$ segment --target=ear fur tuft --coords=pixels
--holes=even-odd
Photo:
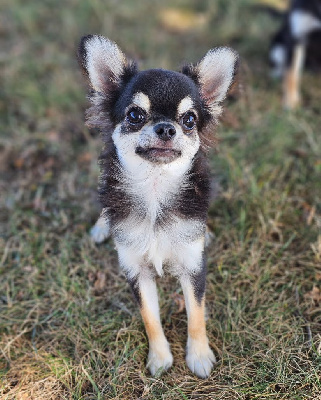
[[[120,84],[122,76],[128,74],[129,69],[132,73],[136,72],[136,65],[128,60],[124,54],[115,43],[100,35],[87,35],[82,38],[78,50],[78,56],[79,62],[84,72],[88,77],[91,85],[95,91],[108,93],[112,89]]]
[[[202,99],[212,114],[216,117],[221,113],[220,103],[224,100],[230,87],[233,82],[238,66],[238,54],[233,50],[227,47],[218,47],[208,51],[198,64],[194,65],[188,65],[182,68],[182,72],[190,77],[199,86]]]
[[[208,51],[202,60],[198,63],[198,70],[200,82],[202,97],[210,103],[214,102],[219,103],[225,99],[227,92],[233,81],[236,71],[238,63],[238,54],[233,50],[227,47],[219,47]]]

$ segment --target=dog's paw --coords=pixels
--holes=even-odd
[[[294,110],[300,107],[301,101],[299,94],[292,94],[285,96],[285,97],[283,101],[283,106],[285,110]]]
[[[110,233],[110,229],[109,224],[104,217],[100,217],[90,231],[90,235],[93,242],[98,244],[101,243],[109,237]]]
[[[202,342],[194,340],[188,340],[187,349],[186,361],[190,370],[200,378],[207,378],[210,374],[213,367],[216,361],[215,357],[207,342]]]
[[[148,368],[152,376],[159,376],[163,372],[167,370],[172,366],[173,362],[173,357],[170,351],[169,345],[167,342],[161,345],[150,347],[147,364],[147,368]]]

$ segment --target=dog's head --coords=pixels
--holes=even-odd
[[[238,56],[234,51],[225,47],[210,50],[198,64],[184,66],[181,72],[177,72],[159,69],[153,69],[139,72],[135,63],[128,60],[116,44],[101,36],[91,35],[83,38],[79,48],[79,60],[92,87],[91,96],[92,106],[88,111],[88,125],[99,127],[107,139],[111,137],[120,159],[124,165],[141,164],[143,159],[155,164],[167,164],[177,160],[191,160],[200,148],[207,148],[214,137],[213,129],[221,112],[221,105],[234,78]]]

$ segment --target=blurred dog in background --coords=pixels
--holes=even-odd
[[[283,100],[285,108],[292,109],[297,107],[300,102],[300,81],[303,68],[307,67],[313,70],[320,69],[321,65],[321,0],[292,0],[288,10],[283,16],[283,22],[281,27],[272,40],[269,56],[272,67],[272,75],[283,78]]]

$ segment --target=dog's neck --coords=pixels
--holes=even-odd
[[[148,210],[148,216],[151,220],[154,223],[164,207],[168,207],[173,199],[177,196],[187,179],[193,160],[188,161],[179,159],[167,164],[155,164],[142,159],[138,155],[130,160],[127,159],[125,164],[124,160],[120,159],[121,175],[122,187],[128,194],[142,202],[143,206]]]

